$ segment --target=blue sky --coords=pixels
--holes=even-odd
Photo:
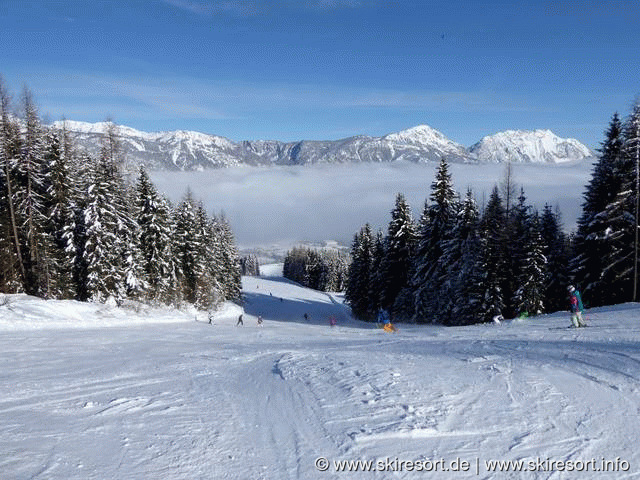
[[[16,98],[25,83],[33,92],[43,114],[52,120],[65,118],[94,122],[110,117],[118,123],[148,131],[186,129],[222,135],[232,139],[335,139],[358,134],[380,135],[420,124],[429,124],[457,142],[468,145],[488,134],[507,129],[549,128],[562,136],[576,137],[592,148],[598,145],[613,111],[626,115],[634,98],[640,93],[640,8],[632,1],[593,2],[578,0],[522,2],[363,0],[252,0],[44,1],[0,0],[0,73]]]

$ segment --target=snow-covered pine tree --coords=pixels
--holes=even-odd
[[[370,311],[375,313],[379,311],[381,307],[381,296],[382,274],[382,263],[385,256],[385,247],[384,234],[380,228],[376,234],[373,245],[371,273],[371,280],[369,286],[368,294],[370,301]]]
[[[85,285],[82,289],[88,297],[97,301],[103,301],[112,296],[119,302],[126,296],[136,297],[141,293],[142,286],[141,281],[140,254],[136,246],[138,227],[131,214],[130,207],[134,202],[134,198],[121,173],[122,156],[117,138],[117,132],[110,122],[102,138],[100,157],[94,165],[87,188],[83,221],[77,234],[84,238],[84,244],[80,249],[84,258],[86,278],[79,281]]]
[[[88,260],[85,249],[88,245],[88,231],[87,218],[85,214],[90,202],[90,196],[88,193],[96,181],[96,173],[94,169],[97,164],[97,160],[85,153],[79,155],[75,167],[78,194],[72,207],[73,219],[75,226],[73,233],[73,238],[75,253],[72,277],[76,292],[76,299],[82,301],[90,301],[91,295],[88,282],[89,276]]]
[[[414,306],[413,319],[417,322],[442,322],[441,316],[446,316],[446,307],[449,301],[447,292],[443,291],[449,272],[450,266],[445,263],[442,256],[444,243],[449,241],[458,207],[457,195],[453,188],[452,180],[444,157],[440,163],[434,181],[431,186],[430,204],[425,203],[425,209],[421,218],[414,264],[414,272],[411,282],[414,298]]]
[[[241,275],[238,257],[238,252],[233,232],[229,223],[224,215],[221,214],[214,217],[215,229],[218,233],[217,241],[220,245],[221,263],[218,268],[219,274],[218,284],[222,287],[222,291],[226,300],[237,300],[241,299],[242,291],[242,286]]]
[[[640,288],[640,257],[640,204],[640,99],[636,99],[630,119],[627,140],[628,142],[625,149],[626,154],[629,156],[634,164],[635,175],[634,190],[635,195],[634,216],[634,239],[633,280],[633,286],[632,301],[636,302],[638,299],[638,292]]]
[[[381,306],[389,311],[394,319],[398,320],[397,314],[410,309],[410,305],[401,305],[396,302],[399,293],[406,288],[411,277],[411,267],[416,241],[416,229],[411,214],[411,210],[403,194],[398,193],[395,202],[395,206],[391,213],[391,219],[385,241],[385,256],[382,263]]]
[[[123,248],[121,253],[123,257],[124,271],[122,288],[123,295],[132,298],[138,298],[142,297],[146,288],[146,285],[143,279],[142,262],[142,256],[138,247],[137,238],[140,236],[139,227],[133,218],[128,208],[127,209],[126,223],[122,223],[118,235]],[[133,205],[133,193],[127,188],[126,195],[131,198],[129,205]]]
[[[316,289],[320,290],[329,291],[329,285],[333,284],[332,276],[330,255],[326,251],[316,257],[316,267],[317,271],[316,276]]]
[[[606,210],[610,223],[610,228],[607,232],[610,240],[610,251],[605,253],[605,264],[602,274],[602,283],[607,286],[608,294],[605,301],[609,304],[630,301],[634,295],[634,276],[636,272],[635,257],[635,236],[638,228],[636,216],[637,198],[636,171],[637,161],[636,156],[640,154],[640,102],[636,102],[623,128],[623,152],[619,170],[621,182],[621,189],[616,197]]]
[[[334,274],[335,280],[335,284],[331,287],[329,291],[340,292],[344,292],[346,288],[349,264],[350,262],[350,256],[343,251],[331,252],[332,263],[331,261],[331,269]],[[377,310],[377,306],[378,296],[372,297],[373,291],[370,290],[370,297],[372,304],[372,309]]]
[[[173,205],[168,198],[163,197],[164,203],[167,205],[169,213],[169,229],[171,233],[170,246],[170,267],[168,289],[165,299],[165,303],[178,307],[180,307],[185,299],[183,295],[183,284],[184,276],[182,272],[181,259],[178,253],[178,248],[177,223],[178,225],[177,211],[178,207]]]
[[[318,251],[310,249],[304,249],[304,269],[303,284],[313,289],[320,290],[321,288],[320,284],[326,270],[323,264],[321,256]]]
[[[573,257],[570,262],[570,273],[574,283],[582,286],[582,292],[585,302],[594,307],[612,302],[611,286],[604,283],[602,276],[606,266],[604,261],[612,249],[611,226],[610,214],[615,214],[611,207],[621,190],[624,175],[628,172],[624,162],[622,125],[617,113],[615,113],[605,134],[605,138],[599,150],[600,155],[593,169],[591,179],[585,190],[582,214],[578,220],[578,227],[573,243]]]
[[[544,300],[545,288],[547,284],[547,260],[544,254],[545,247],[540,230],[540,222],[536,211],[531,218],[530,225],[530,231],[527,237],[527,243],[525,247],[526,255],[524,263],[521,267],[520,285],[516,292],[515,299],[515,304],[518,314],[538,315],[545,311]]]
[[[0,206],[0,227],[1,231],[0,240],[0,286],[5,292],[16,293],[24,290],[26,274],[21,247],[19,232],[19,223],[17,215],[14,195],[15,169],[21,151],[19,126],[13,120],[10,114],[11,106],[11,98],[0,76]]]
[[[515,182],[513,169],[511,161],[508,161],[505,167],[504,175],[500,185],[499,191],[503,200],[505,215],[507,219],[511,217],[512,213],[512,208],[516,200],[517,187]],[[507,229],[509,226],[507,223]]]
[[[478,228],[479,214],[472,190],[468,188],[466,196],[460,207],[449,238],[443,243],[442,264],[448,266],[449,274],[445,279],[442,286],[442,295],[446,296],[447,303],[442,302],[443,308],[441,319],[443,324],[452,325],[460,325],[478,323],[480,319],[478,313],[481,302],[479,291],[479,286],[482,282],[483,274],[481,267],[481,244]]]
[[[65,149],[60,140],[61,136],[60,132],[50,130],[45,137],[45,183],[47,188],[44,194],[44,205],[48,220],[46,227],[46,234],[52,241],[52,247],[49,252],[51,275],[51,292],[53,297],[65,299],[76,298],[76,287],[73,281],[73,269],[76,258],[76,248],[74,240],[74,232],[76,228],[73,210],[74,201],[77,196],[77,191],[70,167],[71,158],[66,157],[70,149]]]
[[[479,288],[482,302],[478,311],[480,319],[485,322],[491,321],[494,317],[503,315],[505,305],[502,287],[504,283],[505,265],[504,267],[505,258],[504,247],[505,243],[504,230],[505,212],[497,187],[494,187],[481,220],[480,226],[482,247],[483,254],[481,267],[484,272],[483,280]]]
[[[119,253],[120,249],[115,247],[118,242],[118,214],[116,210],[116,202],[114,198],[113,169],[106,159],[102,158],[95,163],[94,174],[86,193],[86,202],[82,224],[84,228],[84,244],[81,249],[86,267],[86,277],[80,281],[82,285],[81,289],[86,291],[87,298],[96,301],[104,301],[111,296],[117,297],[121,293],[122,263]]]
[[[304,286],[321,291],[343,291],[346,287],[348,274],[349,256],[336,250],[330,249],[313,249],[299,245],[287,252],[284,260],[283,273],[284,277],[299,283]]]
[[[224,300],[223,286],[219,285],[216,277],[219,269],[221,266],[217,264],[214,247],[216,242],[215,239],[214,229],[206,213],[203,203],[199,202],[196,208],[196,232],[198,248],[198,257],[203,266],[197,279],[196,298],[196,307],[202,310],[207,310],[211,308],[219,302]]]
[[[520,186],[520,192],[516,202],[506,220],[509,226],[505,242],[505,250],[507,254],[505,258],[505,266],[504,283],[502,287],[505,303],[504,316],[510,318],[520,314],[521,297],[518,292],[529,277],[527,270],[530,254],[529,248],[533,229],[532,223],[533,215],[531,206],[527,204],[524,188]]]
[[[105,123],[105,130],[101,138],[101,147],[100,152],[101,158],[109,167],[109,180],[112,186],[112,196],[115,203],[115,210],[117,217],[116,241],[113,246],[119,257],[119,262],[122,266],[121,274],[117,286],[117,298],[140,296],[145,287],[142,280],[141,253],[138,248],[137,238],[139,234],[139,227],[133,217],[133,205],[135,205],[135,195],[125,177],[125,165],[126,161],[119,138],[119,128],[110,120]]]
[[[305,255],[301,247],[293,247],[285,256],[283,263],[283,277],[294,281],[300,283],[304,282],[304,260],[301,258]]]
[[[197,296],[197,288],[198,278],[204,266],[200,262],[199,256],[200,247],[197,242],[195,204],[191,191],[189,190],[177,206],[174,213],[175,218],[174,245],[173,251],[178,263],[180,275],[179,282],[182,293],[182,298],[187,302],[195,304]]]
[[[559,211],[554,211],[549,204],[545,204],[540,221],[540,232],[542,236],[543,244],[547,246],[544,254],[547,259],[547,281],[544,294],[546,310],[550,312],[567,309],[567,296],[566,289],[569,284],[568,266],[569,260],[568,240],[562,230]]]
[[[170,211],[165,199],[159,195],[143,166],[140,166],[139,175],[135,188],[135,208],[134,217],[139,229],[138,243],[137,247],[141,256],[141,280],[145,286],[145,296],[152,301],[161,302],[170,302],[169,295],[172,271],[171,233]]]
[[[375,312],[371,296],[371,291],[373,258],[373,244],[370,224],[366,223],[359,232],[355,234],[351,249],[351,262],[349,269],[347,286],[345,294],[345,298],[355,316],[364,320],[373,320],[375,317]]]
[[[243,276],[260,276],[260,270],[259,261],[256,255],[252,254],[240,257],[240,262],[241,272]]]
[[[22,239],[23,259],[26,274],[25,283],[25,292],[29,294],[46,297],[50,295],[51,276],[48,252],[51,248],[51,240],[46,233],[47,215],[43,202],[43,195],[47,189],[44,183],[44,150],[42,128],[31,92],[25,86],[22,96],[22,104],[24,119],[23,139],[21,145],[21,150],[15,172],[15,187],[14,194],[18,220]]]

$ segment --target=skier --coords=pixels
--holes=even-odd
[[[378,312],[377,317],[378,323],[384,325],[388,323],[391,323],[389,312],[381,308]]]
[[[262,327],[263,325],[263,320],[261,315],[259,315],[257,321],[258,326]]]
[[[303,318],[304,316],[305,321],[308,321],[309,319],[309,317],[307,313],[304,313]]]
[[[570,285],[568,289],[570,296],[571,312],[571,317],[572,325],[577,328],[580,327],[585,327],[586,325],[583,320],[582,315],[584,309],[580,293],[574,286]]]
[[[236,326],[242,325],[243,327],[243,315],[241,314],[240,313]]]
[[[213,314],[212,312],[208,312],[208,323],[211,325],[212,324]]]
[[[337,323],[335,316],[331,316],[329,320],[331,327],[335,327]]]

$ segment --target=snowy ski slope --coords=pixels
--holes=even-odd
[[[567,312],[521,321],[458,328],[401,326],[397,335],[351,319],[339,296],[308,290],[279,277],[279,266],[263,268],[263,278],[243,278],[246,298],[243,328],[235,325],[240,309],[227,306],[209,326],[204,315],[160,309],[121,309],[100,305],[36,300],[25,296],[6,296],[0,309],[0,479],[319,479],[456,478],[615,479],[640,478],[640,325],[640,305],[630,304],[588,311],[589,329],[569,329]],[[337,473],[336,461],[371,461],[388,471]],[[491,460],[522,460],[539,471],[489,472]],[[427,460],[440,463],[437,471],[392,471],[401,462]],[[583,471],[541,471],[559,461],[577,462]],[[468,472],[442,472],[456,461],[469,463]],[[592,471],[602,467],[602,458],[619,471],[606,473]],[[328,459],[328,471],[319,471],[321,457]],[[327,320],[333,314],[339,325],[331,329]],[[257,327],[256,316],[264,316],[264,328]]]

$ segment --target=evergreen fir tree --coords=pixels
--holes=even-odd
[[[505,236],[505,263],[504,282],[502,289],[505,300],[505,307],[503,314],[506,318],[511,318],[521,313],[521,287],[528,280],[530,273],[528,269],[530,258],[531,237],[533,232],[531,206],[527,204],[523,186],[521,187],[517,202],[512,208],[511,214],[506,220],[509,225],[508,232]]]
[[[126,205],[130,203],[126,200],[127,190],[116,166],[110,158],[102,156],[98,161],[95,171],[93,184],[89,187],[89,200],[85,212],[85,222],[87,229],[87,245],[84,249],[88,261],[90,281],[92,296],[96,301],[103,301],[112,295],[119,303],[128,294],[130,289],[135,289],[137,284],[131,258],[132,240],[136,233]]]
[[[213,247],[215,242],[214,237],[214,231],[203,205],[200,201],[196,208],[196,235],[198,247],[198,259],[201,264],[197,281],[196,294],[196,306],[202,310],[207,310],[211,308],[220,301],[224,299],[222,291],[224,289],[218,283],[216,276],[220,265],[216,264]]]
[[[345,297],[351,308],[355,316],[361,319],[372,320],[375,313],[374,306],[370,296],[371,292],[370,286],[372,282],[373,250],[372,238],[370,225],[367,223],[354,237],[351,249],[351,263],[349,267],[348,282]]]
[[[194,304],[197,297],[197,286],[201,265],[199,262],[198,254],[201,249],[197,242],[195,208],[194,201],[191,192],[189,191],[178,205],[175,211],[174,252],[178,263],[180,276],[179,281],[183,299],[188,302]]]
[[[628,124],[628,128],[626,134],[626,139],[625,152],[634,166],[635,180],[630,188],[633,192],[631,209],[633,212],[633,218],[632,222],[634,233],[634,248],[632,278],[633,288],[632,297],[632,301],[637,302],[640,289],[640,230],[640,99],[636,99]]]
[[[75,298],[76,290],[73,280],[73,268],[76,261],[76,248],[74,240],[74,232],[76,228],[73,210],[74,200],[77,195],[76,187],[73,180],[70,169],[70,163],[71,159],[66,156],[66,151],[61,144],[59,132],[51,131],[46,135],[45,172],[45,183],[47,187],[44,193],[44,205],[48,220],[46,227],[46,234],[52,241],[51,250],[49,254],[52,280],[51,285],[52,295],[57,298]]]
[[[407,287],[411,269],[411,263],[414,251],[416,239],[415,226],[411,214],[411,210],[403,195],[399,193],[396,198],[395,206],[391,213],[391,217],[385,242],[385,257],[382,263],[381,306],[389,311],[397,319],[395,314],[408,309],[396,303],[397,297],[402,290]]]
[[[5,292],[15,293],[24,291],[26,274],[19,233],[19,222],[14,194],[15,188],[15,167],[18,162],[21,146],[19,127],[12,119],[10,113],[11,105],[10,96],[4,85],[2,77],[0,77],[0,212],[0,286]]]
[[[259,261],[256,255],[252,254],[240,257],[239,262],[240,260],[241,274],[244,276],[260,276],[260,266]]]
[[[145,169],[141,166],[139,172],[139,176],[135,189],[136,196],[135,201],[135,220],[140,229],[138,239],[138,249],[141,255],[141,280],[146,287],[146,295],[150,300],[167,302],[169,295],[172,268],[171,263],[171,236],[170,211],[165,199],[159,196]]]
[[[75,226],[73,233],[73,240],[75,252],[72,277],[76,292],[76,299],[82,301],[87,301],[91,298],[91,294],[88,283],[89,273],[88,257],[85,250],[88,245],[88,229],[86,213],[90,198],[88,194],[91,190],[96,180],[96,173],[94,169],[98,161],[86,154],[80,154],[77,162],[76,179],[78,194],[72,208],[73,222]]]
[[[494,187],[481,221],[480,227],[482,239],[481,246],[483,253],[481,267],[484,274],[479,290],[482,300],[478,311],[479,317],[483,322],[488,322],[497,316],[502,316],[505,308],[504,295],[502,288],[504,284],[505,260],[504,247],[505,243],[504,234],[504,225],[505,213],[497,187]]]
[[[586,303],[595,306],[603,305],[613,300],[612,285],[607,284],[603,279],[606,259],[612,249],[612,215],[619,217],[620,213],[616,213],[620,204],[613,205],[620,191],[624,176],[630,172],[624,161],[622,126],[617,113],[613,115],[600,150],[600,155],[594,167],[591,179],[584,194],[583,211],[578,221],[578,228],[574,241],[574,256],[571,261],[571,272],[575,283],[583,286],[582,291]]]
[[[545,288],[547,284],[547,260],[544,254],[546,247],[543,242],[540,230],[539,220],[537,214],[532,217],[530,231],[525,250],[527,253],[522,269],[522,273],[520,277],[520,285],[516,292],[515,299],[515,303],[518,314],[538,315],[545,311],[544,302],[544,298]]]
[[[370,302],[370,311],[377,314],[381,308],[381,296],[382,274],[382,266],[385,255],[385,249],[384,234],[382,230],[378,230],[373,245],[372,258],[371,273],[370,277],[371,279],[368,290]]]
[[[225,216],[221,214],[214,219],[215,224],[215,228],[219,235],[217,240],[220,246],[220,262],[218,282],[221,286],[224,294],[224,299],[233,300],[237,300],[241,299],[242,286],[238,254],[237,248],[232,230]]]
[[[554,212],[549,204],[546,203],[540,220],[540,231],[543,243],[546,247],[544,254],[547,259],[548,273],[544,296],[546,309],[549,313],[561,310],[566,310],[567,304],[567,298],[566,289],[569,284],[568,266],[569,260],[568,242],[566,236],[562,230],[559,211]]]
[[[94,177],[86,192],[87,198],[83,219],[85,244],[82,249],[84,260],[86,264],[86,278],[81,281],[86,289],[88,298],[97,301],[104,301],[111,296],[118,296],[121,290],[120,285],[122,273],[122,265],[118,249],[114,248],[118,241],[118,215],[114,199],[111,166],[102,158],[96,163]]]
[[[481,267],[481,243],[478,228],[479,214],[472,191],[469,189],[460,208],[449,238],[443,243],[442,268],[448,269],[448,274],[444,279],[441,290],[443,298],[441,314],[442,323],[449,325],[460,325],[476,323],[480,321],[478,313],[481,302],[479,291],[479,286],[482,282],[483,274]]]
[[[434,321],[441,321],[447,315],[448,293],[444,291],[450,266],[444,262],[442,256],[444,245],[451,237],[451,232],[455,219],[457,207],[456,195],[446,161],[442,159],[431,187],[430,205],[425,203],[425,210],[422,215],[418,237],[418,245],[415,258],[415,272],[411,282],[414,292],[415,304],[413,317],[416,322]]]
[[[50,283],[49,259],[47,252],[50,248],[50,240],[46,234],[46,224],[48,220],[43,203],[43,194],[46,189],[43,178],[44,164],[44,151],[42,139],[42,130],[31,92],[25,88],[22,97],[24,117],[24,132],[21,144],[21,150],[15,170],[15,187],[14,194],[20,237],[24,270],[26,275],[24,287],[26,293],[33,295],[48,296]]]
[[[623,128],[623,143],[622,160],[619,164],[618,172],[621,180],[621,187],[615,199],[608,206],[606,212],[609,219],[609,226],[606,232],[610,247],[604,256],[604,267],[602,273],[602,283],[607,286],[606,304],[619,303],[631,300],[633,296],[635,251],[634,250],[637,226],[636,211],[637,198],[636,185],[636,152],[640,151],[640,103],[636,103]]]

